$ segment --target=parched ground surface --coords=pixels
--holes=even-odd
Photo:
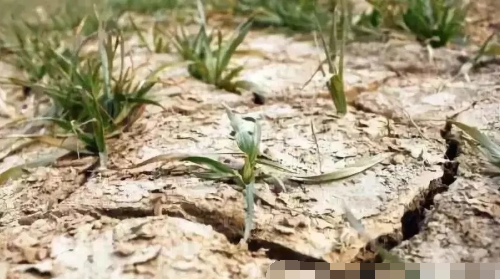
[[[462,76],[452,79],[464,50],[436,49],[431,60],[425,48],[415,43],[388,45],[380,43],[355,43],[349,46],[346,68],[347,93],[351,104],[349,113],[340,119],[335,116],[333,106],[318,74],[307,87],[301,88],[317,67],[319,50],[310,42],[282,35],[252,31],[241,48],[261,52],[267,55],[241,55],[234,61],[247,66],[241,77],[256,82],[268,92],[265,105],[253,105],[252,96],[227,93],[189,78],[185,69],[166,71],[161,76],[163,83],[154,89],[167,111],[151,107],[131,131],[110,142],[110,167],[122,169],[98,173],[88,173],[96,158],[66,159],[52,167],[36,169],[28,175],[0,187],[0,262],[0,278],[263,278],[270,265],[277,260],[325,261],[330,263],[370,261],[370,253],[362,252],[366,244],[343,218],[342,202],[346,203],[365,226],[368,232],[409,262],[498,262],[500,257],[498,225],[500,218],[500,199],[497,180],[478,174],[484,165],[466,145],[458,158],[445,158],[447,145],[440,135],[446,117],[462,111],[458,119],[487,131],[498,129],[500,86],[500,68],[493,63],[469,74],[471,81],[467,82]],[[247,246],[240,245],[244,224],[243,195],[225,183],[203,180],[189,174],[189,166],[182,163],[154,164],[134,169],[124,169],[159,154],[233,152],[238,149],[230,136],[230,126],[221,102],[228,104],[235,112],[258,119],[263,127],[263,151],[294,171],[312,175],[342,167],[365,157],[390,152],[392,156],[366,171],[344,180],[320,184],[286,184],[286,191],[276,194],[272,183],[259,182],[257,187],[264,199],[256,205],[255,228]],[[19,153],[5,158],[0,166],[2,171],[18,162],[58,150],[42,146],[32,146]],[[176,60],[172,55],[151,55],[134,47],[134,64],[148,63],[150,69],[163,62]],[[454,182],[454,168],[458,165],[458,179]],[[314,126],[317,148],[310,125]]]

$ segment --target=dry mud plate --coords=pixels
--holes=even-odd
[[[312,42],[252,30],[241,47],[265,53],[266,57],[246,55],[240,56],[234,61],[246,66],[242,76],[261,85],[268,93],[265,105],[254,105],[251,96],[227,93],[190,78],[185,70],[165,71],[163,78],[176,86],[161,85],[154,88],[167,112],[151,107],[132,129],[110,143],[109,161],[114,170],[98,173],[89,171],[97,159],[89,157],[64,159],[51,167],[40,167],[19,179],[9,181],[0,188],[0,267],[0,278],[262,278],[275,260],[293,260],[335,263],[344,262],[368,262],[376,260],[368,245],[344,219],[342,204],[346,203],[373,238],[408,262],[500,262],[500,197],[497,179],[478,174],[484,163],[464,144],[458,156],[441,136],[445,118],[463,110],[457,119],[486,131],[498,129],[500,114],[500,68],[493,64],[470,74],[470,83],[461,78],[450,80],[453,71],[461,65],[458,58],[464,51],[441,49],[435,51],[433,61],[429,62],[426,48],[414,43],[388,46],[381,43],[354,43],[348,48],[345,77],[350,101],[349,113],[343,118],[336,117],[332,103],[318,74],[307,87],[301,88],[316,69],[319,51]],[[245,222],[243,194],[226,183],[200,179],[190,174],[191,164],[175,162],[125,169],[154,156],[170,153],[194,153],[235,152],[237,147],[230,135],[231,127],[221,102],[227,103],[236,113],[256,119],[262,124],[262,151],[295,172],[312,175],[343,167],[362,158],[387,153],[393,154],[372,168],[343,180],[318,184],[287,183],[284,191],[276,191],[276,184],[269,181],[259,181],[256,186],[263,199],[256,203],[253,232],[247,246],[240,245]],[[5,158],[0,166],[4,170],[28,158],[58,151],[54,148],[37,145]],[[132,45],[134,64],[147,63],[153,67],[164,61],[174,61],[175,57],[145,54],[139,47]],[[237,160],[228,155],[226,162]]]

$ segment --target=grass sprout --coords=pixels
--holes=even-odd
[[[132,167],[134,168],[157,162],[181,161],[185,161],[197,164],[207,168],[211,171],[197,174],[199,177],[207,179],[231,179],[236,181],[237,186],[241,187],[245,195],[246,210],[245,227],[243,241],[247,241],[250,237],[250,235],[253,225],[255,185],[255,169],[258,162],[259,150],[261,135],[261,129],[260,124],[256,121],[248,121],[233,113],[230,108],[225,105],[224,106],[234,132],[235,140],[239,148],[244,153],[244,163],[242,169],[236,170],[231,166],[225,164],[206,156],[183,154],[177,154],[159,155]]]
[[[181,28],[172,37],[172,44],[179,54],[186,60],[191,62],[187,68],[191,76],[206,83],[214,85],[218,88],[235,93],[240,93],[240,89],[248,89],[256,86],[248,81],[233,81],[244,68],[241,66],[230,68],[230,60],[248,33],[252,25],[253,19],[251,18],[239,25],[227,41],[224,41],[221,31],[217,30],[214,34],[208,32],[206,27],[203,8],[199,6],[199,12],[203,22],[197,34],[193,36]]]
[[[338,5],[334,5],[333,23],[330,28],[329,33],[329,37],[326,39],[319,21],[316,22],[319,30],[319,35],[322,47],[326,56],[326,62],[328,66],[328,75],[323,68],[323,62],[321,62],[317,71],[312,75],[314,76],[319,70],[327,80],[326,85],[334,104],[338,114],[343,115],[347,113],[347,102],[344,89],[344,57],[347,32],[348,25],[346,0],[340,0],[340,9]],[[339,16],[341,26],[339,35],[338,33],[337,20],[337,16]]]

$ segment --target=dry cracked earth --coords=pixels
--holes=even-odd
[[[90,172],[97,158],[88,157],[62,159],[54,166],[36,168],[28,175],[0,186],[0,263],[0,278],[264,278],[271,264],[278,260],[293,260],[327,262],[368,262],[376,260],[367,245],[343,218],[342,202],[346,203],[372,236],[407,262],[500,262],[500,229],[500,196],[497,179],[481,174],[485,164],[470,147],[459,142],[460,153],[453,152],[456,144],[442,139],[445,118],[460,113],[457,119],[489,133],[498,129],[500,114],[500,67],[493,62],[469,74],[470,82],[461,77],[450,79],[461,65],[460,58],[472,52],[459,49],[437,49],[430,60],[426,48],[410,41],[403,44],[353,43],[348,48],[345,79],[350,102],[349,113],[343,118],[335,117],[333,105],[318,74],[308,86],[302,88],[316,68],[320,51],[311,42],[274,33],[253,30],[240,47],[267,55],[241,55],[233,61],[246,66],[241,78],[257,82],[268,92],[265,104],[255,105],[250,94],[237,95],[217,90],[189,77],[185,69],[167,70],[161,75],[162,82],[154,91],[168,111],[149,107],[145,116],[136,123],[133,129],[110,142],[110,166],[121,168],[100,173]],[[181,153],[233,152],[238,149],[230,136],[231,129],[222,102],[238,113],[256,118],[262,124],[263,150],[289,168],[304,174],[317,174],[342,167],[366,156],[392,152],[391,157],[367,170],[344,180],[320,184],[288,184],[283,192],[275,193],[272,183],[261,182],[257,186],[266,201],[256,204],[255,227],[247,247],[240,245],[244,224],[243,195],[226,183],[203,180],[190,174],[188,165],[180,163],[153,164],[133,169],[123,169],[160,154]],[[4,159],[0,166],[3,170],[26,159],[57,151],[54,147],[34,145]],[[172,54],[152,55],[137,47],[132,47],[134,64],[146,63],[153,68],[160,63],[177,59]]]

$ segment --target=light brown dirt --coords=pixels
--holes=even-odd
[[[360,261],[358,252],[366,245],[342,218],[342,202],[346,202],[372,235],[401,237],[401,218],[408,208],[429,186],[430,181],[441,177],[446,145],[439,133],[447,116],[478,103],[460,116],[484,129],[497,128],[498,109],[497,66],[493,65],[470,74],[471,83],[461,77],[446,83],[460,64],[456,58],[462,52],[443,49],[435,52],[433,61],[429,62],[426,49],[414,43],[387,46],[380,43],[354,44],[348,48],[346,81],[352,105],[344,119],[335,117],[333,106],[318,75],[309,86],[301,89],[316,67],[320,51],[310,42],[299,41],[282,35],[252,32],[242,47],[266,53],[266,57],[242,55],[234,62],[247,65],[242,78],[256,82],[269,92],[265,106],[254,105],[248,93],[241,96],[221,91],[190,78],[183,67],[166,71],[161,75],[163,83],[155,88],[155,94],[168,111],[164,112],[152,107],[131,131],[110,142],[110,167],[125,168],[157,155],[175,152],[184,153],[230,152],[238,149],[231,138],[229,121],[220,103],[225,102],[238,113],[258,119],[263,127],[263,150],[282,164],[300,173],[317,174],[338,168],[367,156],[390,151],[394,156],[362,173],[341,181],[312,185],[286,184],[288,192],[273,194],[271,185],[261,181],[256,185],[266,201],[256,205],[255,226],[247,249],[237,244],[242,235],[244,223],[243,195],[226,183],[203,180],[190,175],[186,164],[170,163],[160,168],[155,164],[136,169],[110,171],[100,174],[86,172],[92,163],[91,159],[72,160],[55,167],[37,169],[29,175],[0,187],[0,260],[8,263],[8,278],[84,278],[203,278],[263,278],[270,264],[276,260],[298,260],[336,262]],[[426,220],[422,232],[394,249],[406,260],[420,262],[475,261],[494,261],[498,259],[498,248],[490,242],[496,238],[495,226],[500,214],[497,207],[498,193],[493,180],[478,177],[473,166],[482,164],[466,146],[465,153],[459,157],[461,178],[436,199],[436,207]],[[137,50],[133,56],[135,65],[148,62],[148,68],[176,60],[172,55],[149,55]],[[2,169],[42,151],[44,147],[35,146],[7,158],[0,165]],[[310,124],[315,127],[321,161],[320,166]],[[418,124],[418,128],[411,124],[406,113]]]

